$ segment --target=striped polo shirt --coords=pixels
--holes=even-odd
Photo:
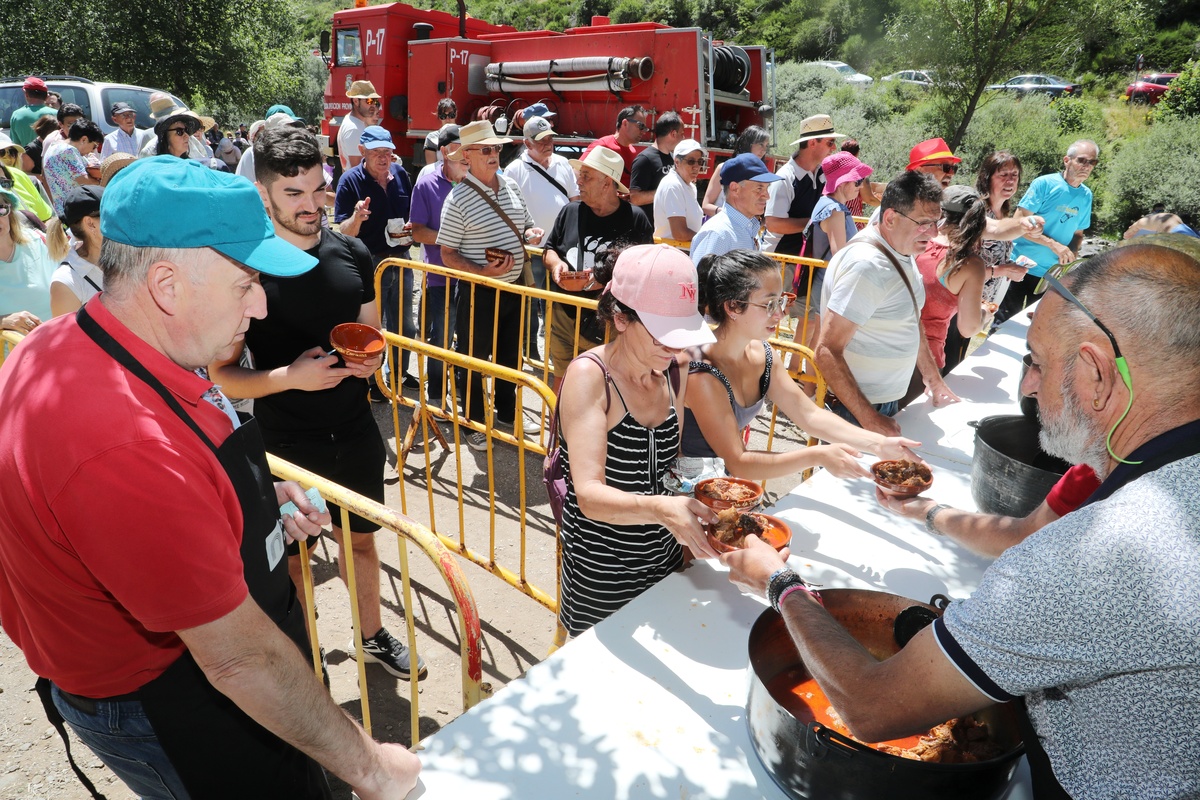
[[[512,283],[517,282],[521,275],[525,256],[524,245],[513,230],[475,190],[466,184],[470,182],[492,197],[522,233],[534,224],[516,182],[498,172],[499,192],[494,192],[469,173],[452,189],[443,207],[436,243],[440,246],[454,248],[466,259],[480,265],[486,264],[485,250],[490,247],[502,248],[513,254],[513,267],[500,279]]]

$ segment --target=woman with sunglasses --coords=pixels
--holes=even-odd
[[[192,111],[180,110],[179,112],[166,117],[155,124],[154,130],[157,140],[155,147],[155,155],[169,155],[181,158],[189,158],[189,153],[191,136],[199,130],[201,126],[200,120]]]
[[[673,168],[663,177],[655,192],[653,202],[655,237],[689,243],[699,230],[703,222],[703,213],[697,198],[696,182],[707,166],[707,152],[699,141],[686,138],[675,147],[672,154],[674,162]]]
[[[39,229],[44,231],[44,222],[53,217],[53,209],[40,183],[25,173],[21,168],[22,158],[25,149],[15,143],[6,135],[0,132],[0,188],[13,191],[18,197],[25,211],[30,211],[37,220]]]
[[[51,316],[50,303],[50,280],[55,266],[41,237],[28,231],[20,221],[20,199],[10,190],[0,189],[0,330],[10,330],[26,335]]]
[[[886,437],[855,426],[815,404],[783,369],[777,369],[767,340],[775,335],[788,306],[778,265],[767,256],[750,250],[735,250],[725,254],[705,256],[699,266],[699,309],[717,323],[714,332],[716,342],[690,349],[689,379],[685,402],[681,455],[673,469],[672,489],[689,492],[697,480],[724,474],[754,480],[790,475],[820,465],[841,478],[870,477],[869,471],[855,459],[867,450],[879,458],[920,460],[910,449],[919,443],[900,437]],[[775,452],[747,449],[742,431],[762,411],[768,398],[802,430],[832,444]]]

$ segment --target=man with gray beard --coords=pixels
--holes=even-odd
[[[1082,506],[1001,553],[970,598],[951,603],[943,615],[892,658],[876,662],[818,603],[775,550],[750,536],[746,548],[723,556],[735,583],[772,599],[805,663],[857,739],[875,742],[915,733],[945,720],[973,713],[994,702],[1017,700],[1035,797],[1178,799],[1200,797],[1200,646],[1200,400],[1200,332],[1192,321],[1200,302],[1200,262],[1185,253],[1154,245],[1123,247],[1096,257],[1061,282],[1052,279],[1027,334],[1033,363],[1021,391],[1038,398],[1045,450],[1066,460],[1091,466],[1102,482]]]

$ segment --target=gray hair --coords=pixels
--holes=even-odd
[[[152,265],[161,261],[176,263],[188,263],[195,260],[196,254],[210,248],[177,248],[141,247],[130,245],[105,238],[102,245],[98,264],[104,276],[105,293],[115,300],[126,300],[140,284],[145,282],[149,270]]]
[[[1179,377],[1200,373],[1200,326],[1195,326],[1195,310],[1200,307],[1200,262],[1186,253],[1158,245],[1144,244],[1117,248],[1095,257],[1068,276],[1065,282],[1071,290],[1113,333],[1132,363],[1170,365],[1170,371],[1162,374],[1173,376],[1163,386],[1172,385],[1189,394],[1194,392],[1194,384]],[[1095,326],[1070,303],[1063,306],[1073,333],[1083,334]]]
[[[1095,152],[1097,159],[1100,154],[1100,149],[1094,140],[1087,139],[1082,139],[1074,142],[1069,146],[1066,152],[1067,157],[1075,157],[1082,146],[1090,146]]]

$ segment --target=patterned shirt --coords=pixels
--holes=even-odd
[[[1060,783],[1072,797],[1131,800],[1200,797],[1200,598],[1200,455],[1192,455],[1158,468],[1051,524],[1004,552],[989,569],[971,598],[952,604],[933,628],[944,653],[981,692],[1001,701],[1024,695],[1031,719]]]
[[[61,219],[64,214],[65,195],[76,185],[76,178],[86,176],[87,172],[87,164],[78,150],[70,144],[60,144],[44,156],[43,171],[50,189],[56,215]]]

